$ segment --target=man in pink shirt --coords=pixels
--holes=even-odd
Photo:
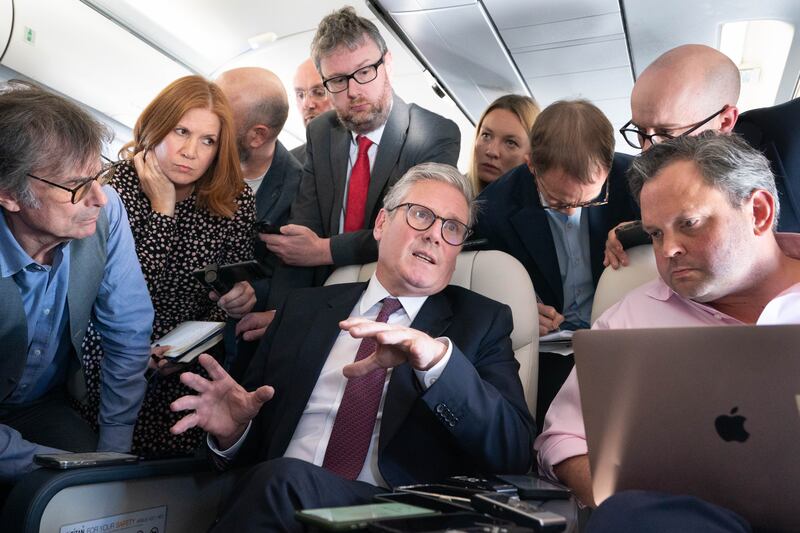
[[[800,323],[800,234],[775,234],[779,208],[774,179],[764,156],[737,137],[709,132],[696,137],[685,136],[655,146],[635,160],[628,174],[631,191],[640,203],[644,228],[651,234],[659,278],[632,291],[600,317],[592,327],[600,329],[782,323]],[[577,378],[574,369],[548,410],[542,433],[535,442],[541,473],[568,485],[582,503],[593,506],[590,472]],[[743,521],[728,511],[717,509],[734,524],[741,525]]]

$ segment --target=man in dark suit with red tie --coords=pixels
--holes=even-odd
[[[368,19],[358,16],[352,7],[346,7],[324,17],[312,42],[312,57],[335,109],[311,121],[308,126],[304,175],[298,195],[292,207],[289,225],[283,227],[281,235],[261,235],[269,249],[280,257],[286,265],[275,274],[269,308],[274,308],[290,288],[323,284],[332,267],[375,261],[378,252],[370,230],[385,193],[410,167],[423,162],[438,162],[456,165],[460,146],[460,133],[455,123],[413,104],[409,105],[393,93],[391,85],[392,55],[375,25]]]
[[[193,410],[172,428],[175,434],[197,425],[209,432],[209,447],[219,463],[252,465],[228,499],[213,531],[298,530],[295,509],[350,505],[370,502],[373,495],[398,485],[434,481],[458,474],[525,473],[530,467],[534,424],[527,410],[509,335],[513,327],[509,307],[448,283],[475,212],[471,183],[452,166],[429,163],[412,168],[386,196],[372,232],[379,245],[378,267],[369,282],[304,289],[289,295],[266,333],[241,387],[208,355],[200,356],[211,380],[187,372],[180,380],[201,394],[176,400],[173,410]]]

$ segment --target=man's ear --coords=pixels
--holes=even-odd
[[[393,69],[393,61],[391,51],[387,50],[384,56],[384,66],[386,70],[387,77],[391,78],[392,73]]]
[[[376,241],[380,242],[383,230],[383,227],[386,222],[388,218],[387,213],[385,209],[381,208],[376,218],[375,223],[373,230],[373,236]]]
[[[734,105],[729,105],[720,115],[721,120],[720,125],[719,131],[722,133],[730,133],[733,129],[735,125],[738,118],[739,114],[738,108]]]
[[[260,124],[256,124],[249,129],[246,136],[247,144],[250,148],[255,149],[259,148],[268,142],[272,137],[272,129],[266,125]]]
[[[5,191],[0,190],[0,206],[7,211],[12,212],[17,212],[21,209],[21,205],[19,203],[12,195]]]
[[[535,171],[532,164],[531,156],[529,153],[525,155],[525,163],[528,168],[528,169],[532,175],[535,175]]]
[[[769,192],[763,189],[757,189],[752,194],[748,202],[752,205],[752,209],[754,229],[755,235],[760,235],[771,231],[776,222],[775,217],[775,199]]]

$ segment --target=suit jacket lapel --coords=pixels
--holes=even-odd
[[[305,331],[296,333],[307,337],[296,354],[291,355],[293,359],[289,382],[281,384],[285,387],[291,387],[292,392],[284,396],[285,400],[277,407],[281,412],[275,417],[273,427],[269,433],[273,435],[270,444],[270,457],[282,455],[289,443],[299,420],[314,388],[327,358],[340,332],[339,322],[347,318],[366,287],[366,283],[354,285],[350,289],[332,297],[322,305],[314,318],[307,324],[313,324],[314,330],[312,335]]]
[[[538,196],[538,192],[533,175],[531,173],[530,182],[521,187],[516,196],[520,201],[523,207],[511,215],[509,219],[512,226],[533,261],[544,276],[544,280],[536,280],[534,288],[542,283],[546,283],[557,297],[557,308],[563,308],[563,290],[555,245],[546,212],[541,206]]]
[[[268,212],[272,209],[280,195],[283,187],[283,183],[286,170],[285,165],[288,152],[278,140],[276,144],[272,161],[269,168],[265,174],[262,182],[256,193],[256,220],[260,221],[264,220]],[[272,194],[277,191],[277,194]]]
[[[406,363],[395,368],[392,372],[384,405],[379,440],[379,454],[396,434],[420,394],[420,386],[410,365]],[[410,327],[422,331],[434,338],[442,336],[451,322],[453,311],[447,298],[441,292],[428,298]]]
[[[343,208],[348,174],[348,163],[352,138],[350,131],[345,128],[334,116],[336,123],[331,132],[330,163],[331,174],[330,176],[331,184],[333,188],[331,216],[329,223],[330,234],[338,234],[340,216]]]
[[[393,93],[393,104],[382,135],[375,161],[370,174],[370,182],[365,213],[369,216],[373,213],[398,161],[405,142],[409,125],[409,106],[401,99]]]

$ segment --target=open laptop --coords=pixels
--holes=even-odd
[[[573,341],[596,502],[622,490],[641,489],[693,495],[733,510],[756,526],[800,532],[800,345],[800,325],[781,325],[577,331]]]

